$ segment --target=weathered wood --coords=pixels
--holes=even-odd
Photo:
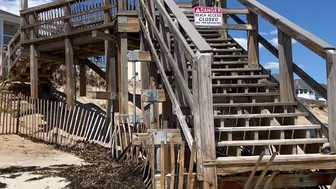
[[[107,41],[116,42],[116,40],[114,36],[115,35],[113,35],[97,30],[93,31],[92,32],[92,37],[101,39],[106,41],[107,39]]]
[[[139,19],[136,17],[124,16],[118,15],[118,32],[134,33],[138,33],[140,30],[139,23]]]
[[[82,96],[86,96],[86,84],[87,80],[86,73],[86,65],[81,62],[83,61],[79,60],[80,64],[79,65],[80,69],[79,67],[79,82],[80,94],[78,95]]]
[[[170,189],[174,189],[175,187],[174,183],[175,185],[175,153],[174,142],[170,142],[170,154],[171,158],[170,156],[171,163],[170,168],[171,166],[171,174]]]
[[[72,44],[71,39],[67,38],[65,40],[65,50],[66,68],[66,88],[67,102],[68,108],[72,108],[70,107],[74,106],[75,98],[75,87],[74,68],[74,61]]]
[[[34,99],[38,98],[38,61],[36,57],[35,57],[37,53],[36,47],[34,44],[30,44],[30,70],[31,96]],[[35,29],[31,29],[30,32],[30,39],[33,40],[37,37],[36,36]],[[35,17],[32,13],[30,16],[29,14],[29,23],[35,23]],[[11,57],[9,57],[9,59],[10,61]],[[9,65],[11,65],[9,61]]]
[[[250,187],[250,183],[251,185],[252,179],[253,179],[257,169],[259,166],[259,165],[265,154],[266,153],[262,152],[259,157],[250,175],[245,184],[244,189],[249,189]]]
[[[325,138],[310,138],[308,139],[284,139],[264,140],[254,140],[228,141],[224,141],[218,142],[217,146],[257,146],[276,145],[292,145],[309,144],[313,144],[317,143],[318,144],[322,144],[329,141]]]
[[[277,154],[277,152],[275,153],[273,153],[270,159],[264,168],[255,185],[253,189],[255,189],[259,188],[259,186],[261,183],[267,172],[269,167],[273,162],[273,161]]]
[[[254,30],[250,30],[246,33],[248,33],[248,63],[249,67],[258,67],[259,63],[259,49],[257,36],[258,34],[258,15],[251,11],[249,11],[249,13],[247,16],[247,24],[249,24],[255,27],[255,29]]]
[[[254,126],[246,127],[217,127],[215,128],[215,132],[235,132],[252,131],[268,131],[287,130],[307,130],[316,129],[320,129],[321,126],[319,125],[284,125],[282,126],[260,126],[252,127]]]
[[[265,6],[258,2],[254,0],[237,0],[246,6],[249,10],[262,17],[267,21],[274,25],[278,28],[281,28],[281,30],[292,38],[299,42],[323,58],[325,58],[326,54],[324,53],[324,49],[328,49],[333,48],[333,46],[300,27]]]
[[[162,102],[166,101],[165,91],[163,90],[157,90],[157,97],[156,102]],[[152,102],[152,98],[151,100],[152,97],[148,96],[147,91],[150,91],[148,90],[144,90],[142,93],[141,98],[143,103],[144,102]]]
[[[196,155],[197,147],[196,148],[196,144],[194,141],[193,146],[191,152],[189,163],[189,168],[187,180],[187,188],[193,188],[191,187],[192,185],[192,176],[194,164],[194,160]]]
[[[294,83],[293,79],[292,50],[292,43],[291,39],[288,35],[283,32],[279,30],[278,32],[279,48],[279,62],[280,82],[280,98],[281,102],[293,102],[294,100]]]
[[[221,29],[230,30],[245,30],[249,31],[258,29],[256,27],[256,25],[248,24],[226,24],[222,26]]]
[[[166,156],[165,151],[165,145],[163,141],[161,141],[160,152],[161,152],[160,157],[160,162],[161,180],[160,178],[161,189],[165,189],[165,154]]]
[[[136,50],[134,51],[130,51],[128,54],[128,61],[133,62],[148,62],[152,61],[150,52],[146,51],[140,51]]]
[[[201,154],[202,158],[197,158],[202,161],[197,163],[199,168],[200,164],[203,164],[203,160],[216,159],[215,145],[214,126],[213,121],[207,121],[209,120],[213,120],[213,101],[211,97],[212,96],[211,79],[211,62],[213,62],[213,54],[198,54],[198,58],[193,64],[193,69],[196,70],[193,74],[193,80],[192,84],[194,99],[196,109],[192,109],[197,113],[194,116],[194,124],[196,141],[200,140],[201,146],[197,146],[200,150],[197,152]],[[217,182],[216,169],[212,167],[204,168],[203,173],[204,179],[202,184],[204,188],[217,188]]]
[[[1,80],[4,80],[5,78],[5,55],[4,46],[0,45],[0,74]]]
[[[327,71],[327,75],[328,95],[328,116],[329,140],[330,146],[334,152],[336,149],[336,98],[335,100],[336,92],[336,53],[335,49],[330,49],[332,50],[326,50],[325,52],[327,56],[326,57]]]
[[[185,146],[184,142],[183,142],[180,147],[179,154],[179,161],[178,159],[179,163],[179,170],[178,185],[178,189],[183,189],[183,182],[184,178],[183,180],[184,172],[184,160],[185,150]]]
[[[119,33],[118,55],[118,86],[119,90],[118,94],[119,104],[119,113],[122,114],[128,114],[128,70],[127,51],[127,33]]]

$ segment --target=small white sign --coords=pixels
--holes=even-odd
[[[194,20],[195,26],[222,26],[223,22],[223,13],[222,8],[214,7],[201,7],[199,6],[194,8]]]

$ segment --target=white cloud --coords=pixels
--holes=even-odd
[[[278,31],[279,30],[273,30],[268,33],[271,35],[277,35]]]
[[[300,68],[304,68],[304,65],[300,64],[298,65]]]
[[[247,39],[245,38],[234,38],[234,40],[238,43],[245,49],[247,49]]]
[[[0,0],[0,9],[14,14],[19,15],[20,7],[20,0]],[[31,7],[32,7],[47,3],[54,1],[52,0],[29,0],[28,2],[28,6]]]
[[[279,69],[279,63],[277,62],[267,62],[264,66],[265,69]]]

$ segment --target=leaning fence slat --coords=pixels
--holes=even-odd
[[[111,126],[112,122],[111,121],[108,125],[108,128],[102,142],[106,145],[106,143],[109,147],[110,146],[108,141],[107,140],[110,134]]]
[[[16,116],[17,114],[16,125],[16,134],[20,134],[20,126],[21,110],[21,93],[19,93],[17,105]]]
[[[91,129],[89,137],[88,141],[89,139],[89,141],[94,140],[92,138],[94,135],[93,136],[94,130],[96,127],[99,116],[100,118],[99,114],[96,114],[96,118],[93,125],[91,125]]]
[[[179,157],[179,176],[178,189],[183,189],[183,184],[184,168],[184,159],[185,145],[184,141],[183,141],[180,148]]]
[[[53,117],[52,128],[52,139],[53,143],[57,143],[56,138],[56,134],[57,130],[56,125],[56,119],[58,119],[57,114],[57,101],[54,101],[53,104],[52,113]]]
[[[62,132],[62,128],[63,124],[62,125],[62,120],[65,120],[65,118],[63,118],[64,114],[63,116],[64,110],[63,112],[64,108],[64,104],[61,102],[59,102],[59,106],[60,105],[58,109],[59,113],[60,116],[58,117],[57,132],[57,144],[61,145],[61,137],[60,132]]]
[[[64,140],[64,133],[66,126],[66,125],[68,121],[68,108],[66,103],[62,102],[62,104],[66,104],[62,106],[65,108],[61,111],[64,111],[64,116],[62,124],[62,128],[60,129],[62,129],[60,135],[60,145],[63,146]]]
[[[74,121],[77,121],[74,119],[78,116],[76,116],[79,110],[77,106],[75,104],[73,111],[70,124],[68,127],[67,134],[68,138],[67,141],[68,145],[71,145],[71,143],[73,139],[73,132],[75,128],[74,127]]]
[[[80,133],[79,131],[79,136],[81,140],[84,140],[84,134],[83,133],[86,127],[85,127],[88,120],[88,116],[89,112],[90,111],[86,110],[85,111],[83,119],[81,126]]]
[[[189,170],[187,180],[187,188],[192,188],[192,177],[193,169],[194,161],[196,154],[196,144],[194,140],[191,153],[189,163]]]
[[[5,111],[7,111],[8,101],[8,94],[5,93],[5,98],[3,111],[5,116],[4,123],[3,125],[5,129],[5,132],[3,133],[7,134],[8,130],[7,129],[7,124],[8,126],[7,120],[8,116],[7,118],[8,113]]]
[[[12,104],[13,98],[11,97],[13,97],[11,93],[9,93],[9,105],[8,109],[9,113],[8,112],[9,120],[8,129],[8,133],[11,134],[13,133],[13,127],[12,125],[13,121],[12,123],[13,117],[12,113],[13,111],[13,102]]]
[[[62,145],[66,146],[67,138],[68,126],[70,123],[71,113],[72,115],[73,109],[75,107],[70,107],[69,112],[68,110],[68,106],[66,103],[66,120],[64,126],[63,135],[62,139],[63,138],[62,142],[64,143]]]
[[[43,129],[41,129],[41,111],[42,103],[42,99],[37,99],[37,127],[39,132],[38,134],[38,138],[42,140],[43,140]]]
[[[170,152],[171,158],[170,156],[171,162],[171,176],[170,185],[170,189],[174,189],[175,187],[174,183],[175,185],[175,150],[173,141],[171,141],[170,144]]]
[[[24,134],[27,135],[28,135],[28,105],[27,96],[24,96],[24,113],[25,111],[24,116],[25,114],[24,121]]]
[[[102,140],[106,132],[105,128],[106,126],[106,119],[104,116],[103,121],[100,127],[100,130],[97,141],[100,142],[102,142]]]
[[[123,152],[128,146],[127,135],[125,126],[125,122],[124,118],[126,117],[121,117],[122,123],[122,127],[123,131],[122,131],[124,135],[124,140],[125,138],[124,142],[125,140],[125,145],[123,149],[122,147]],[[127,120],[127,117],[126,118]]]
[[[100,134],[101,127],[101,123],[104,118],[103,118],[101,115],[98,123],[96,127],[95,126],[96,130],[96,131],[92,140],[93,141],[97,141],[97,136],[99,132]]]
[[[84,136],[84,140],[86,141],[87,140],[87,136],[89,131],[90,126],[91,126],[94,113],[95,112],[89,111],[89,114],[87,122],[85,127]]]
[[[119,143],[121,151],[122,154],[124,148],[123,147],[122,137],[122,133],[120,123],[118,123],[118,129]],[[119,158],[119,153],[118,156]]]

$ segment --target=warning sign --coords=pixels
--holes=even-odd
[[[194,8],[194,20],[195,26],[222,26],[222,17],[223,19],[222,9],[217,7],[201,7],[199,6]]]

